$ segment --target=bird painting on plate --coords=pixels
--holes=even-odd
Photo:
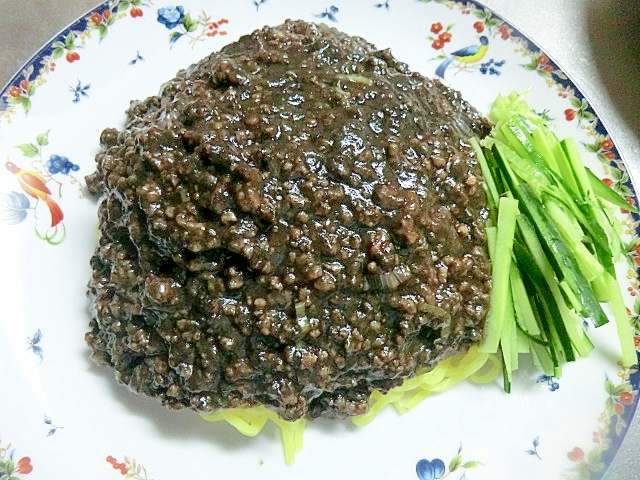
[[[37,200],[41,200],[45,202],[51,215],[51,228],[57,225],[63,220],[64,216],[60,207],[52,197],[50,189],[47,187],[45,179],[41,175],[35,171],[21,168],[12,162],[8,161],[4,164],[8,170],[15,175],[21,188],[30,196]]]
[[[437,76],[444,78],[446,69],[455,61],[464,64],[471,64],[480,61],[486,54],[488,50],[488,46],[489,42],[487,37],[483,35],[479,39],[479,44],[470,45],[455,51],[449,56],[443,60],[437,68],[435,72]]]

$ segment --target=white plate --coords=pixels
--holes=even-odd
[[[599,349],[588,358],[567,366],[561,379],[543,378],[533,367],[519,370],[511,395],[503,394],[500,382],[483,386],[464,384],[428,399],[404,416],[385,410],[372,424],[361,428],[344,421],[314,421],[305,432],[304,447],[291,467],[285,465],[276,429],[269,427],[259,437],[245,438],[225,423],[206,424],[193,411],[169,412],[150,399],[135,396],[115,382],[110,371],[92,365],[83,336],[89,325],[85,289],[90,273],[88,261],[96,242],[96,204],[83,196],[83,176],[92,172],[100,132],[107,126],[121,127],[129,101],[156,94],[161,84],[183,68],[240,36],[266,24],[277,25],[287,18],[321,21],[386,47],[413,69],[432,77],[443,56],[487,37],[489,49],[482,59],[471,64],[451,63],[444,80],[484,113],[497,93],[530,90],[529,103],[554,120],[559,136],[574,136],[581,143],[586,162],[609,184],[631,199],[635,196],[616,148],[588,103],[559,67],[515,29],[477,3],[449,1],[371,1],[187,0],[177,3],[120,0],[101,5],[71,25],[38,53],[1,93],[0,130],[1,162],[38,171],[64,213],[64,220],[52,230],[46,203],[28,195],[9,168],[0,170],[0,263],[2,267],[2,299],[0,307],[0,479],[91,478],[101,479],[236,478],[295,479],[359,478],[394,479],[431,478],[419,461],[441,459],[450,478],[489,479],[600,478],[619,447],[637,405],[640,373],[619,367],[615,328],[610,324],[590,333]],[[637,325],[640,249],[636,249],[638,218],[625,213],[621,217],[630,248],[620,270],[633,320]],[[174,25],[159,14],[159,8],[183,6],[181,18]],[[50,170],[52,156],[65,157],[71,163],[69,172]]]

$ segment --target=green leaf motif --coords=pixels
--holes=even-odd
[[[15,469],[15,465],[12,459],[7,459],[3,467],[6,472],[12,473]],[[12,475],[8,477],[9,480],[12,476]]]
[[[173,43],[177,41],[177,40],[184,34],[178,31],[176,31],[171,33],[170,32],[169,37],[170,43]]]
[[[624,392],[631,392],[631,385],[624,383],[622,383],[614,388],[614,393],[612,394],[617,396]]]
[[[486,15],[485,11],[477,10],[473,10],[473,12],[474,16],[480,19],[484,19],[487,18]]]
[[[48,140],[48,132],[44,132],[46,133],[42,133],[36,136],[36,143],[40,146],[44,146],[48,145],[49,141]]]
[[[614,395],[615,393],[615,388],[616,388],[612,381],[608,378],[605,381],[604,388],[605,386],[605,391],[610,395]]]
[[[575,108],[580,109],[582,106],[582,102],[576,97],[571,97],[570,100],[571,105]]]
[[[186,31],[191,33],[197,30],[198,25],[198,21],[194,19],[193,18],[190,13],[187,13],[184,18],[182,22],[183,25]]]
[[[482,462],[478,461],[467,461],[461,466],[466,469],[472,468],[483,465]]]
[[[460,466],[462,462],[462,459],[461,454],[456,454],[452,459],[449,464],[449,468],[450,472],[457,470]]]
[[[69,49],[73,49],[75,46],[75,36],[71,31],[65,38],[65,46]]]
[[[31,100],[29,100],[29,97],[19,96],[21,97],[10,97],[8,98],[9,104],[14,105],[22,105],[22,109],[23,107],[27,112],[31,107]]]
[[[128,1],[122,1],[117,3],[117,11],[118,13],[126,10],[130,7],[130,2]]]
[[[595,144],[587,143],[589,144],[585,144],[585,146],[586,150],[593,153],[597,152],[600,148],[598,143],[593,143]]]
[[[64,53],[64,48],[62,47],[57,47],[59,48],[55,48],[52,52],[52,60],[55,60],[61,58]]]
[[[634,193],[628,186],[623,183],[621,183],[616,190],[619,194],[625,197],[630,197],[634,195]]]
[[[99,37],[100,39],[104,39],[107,35],[108,33],[108,29],[106,25],[102,24],[101,24],[97,26],[97,28],[99,33]]]
[[[597,446],[595,446],[592,450],[588,452],[587,457],[588,462],[593,465],[600,463],[602,459],[602,450]]]
[[[486,25],[491,28],[496,28],[503,24],[504,23],[500,20],[496,18],[491,18],[487,20]]]
[[[25,157],[32,158],[38,156],[40,152],[40,150],[38,146],[30,143],[26,143],[24,144],[18,145],[17,148],[22,152]]]

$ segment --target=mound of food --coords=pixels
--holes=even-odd
[[[107,128],[102,134],[96,172],[86,179],[91,192],[102,197],[99,207],[100,241],[91,262],[93,274],[89,284],[92,320],[86,338],[96,361],[113,367],[118,381],[173,408],[191,408],[201,412],[263,404],[285,419],[352,416],[365,413],[372,390],[389,391],[417,373],[433,368],[437,362],[478,342],[488,306],[490,271],[483,225],[487,214],[481,174],[468,138],[489,133],[489,122],[461,98],[459,93],[409,70],[387,51],[322,25],[289,20],[280,26],[257,30],[182,71],[155,96],[131,104],[123,131]]]

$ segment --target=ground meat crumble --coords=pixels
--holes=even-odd
[[[160,94],[131,104],[123,130],[108,128],[101,134],[96,172],[85,179],[91,192],[102,197],[99,205],[100,241],[91,262],[93,274],[89,284],[92,317],[86,339],[96,361],[113,367],[118,381],[171,407],[211,412],[221,408],[266,405],[288,421],[304,417],[342,417],[366,413],[368,397],[374,388],[384,391],[479,341],[487,308],[491,277],[484,232],[486,203],[480,171],[467,139],[488,134],[489,123],[453,90],[413,72],[392,57],[391,53],[322,25],[289,20],[280,26],[260,29],[189,67],[163,86]]]

